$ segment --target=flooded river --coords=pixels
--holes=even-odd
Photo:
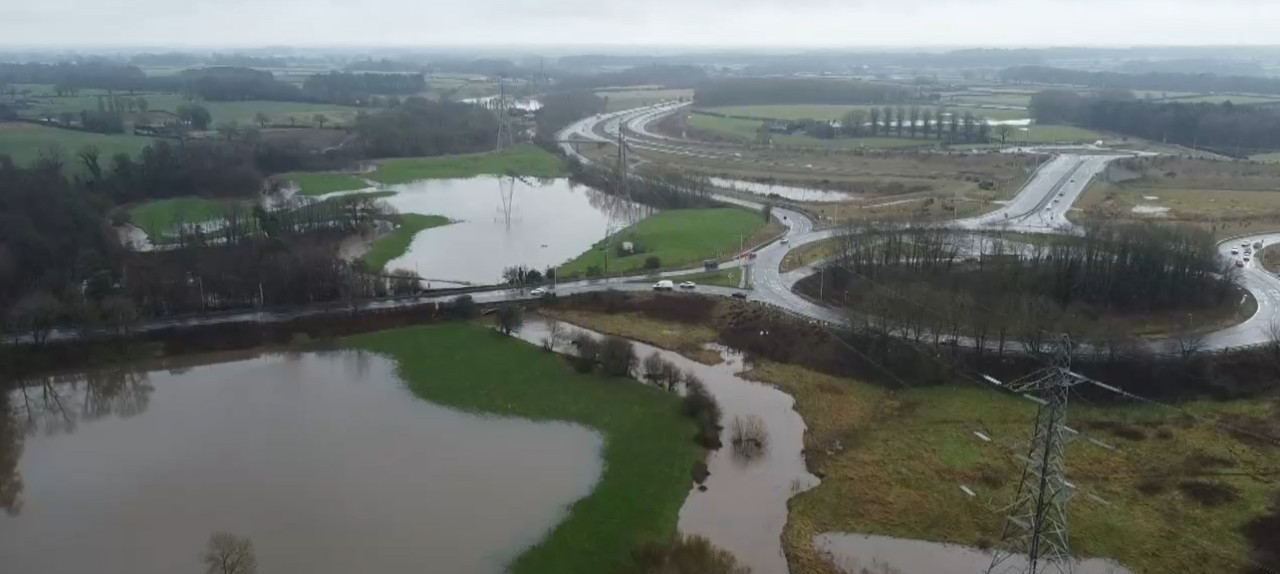
[[[434,214],[448,217],[458,222],[424,231],[416,235],[407,254],[388,263],[387,269],[406,268],[432,279],[488,284],[500,282],[504,267],[524,265],[539,269],[561,264],[585,252],[601,238],[647,216],[649,209],[586,187],[572,184],[566,179],[538,180],[523,178],[478,177],[469,179],[426,180],[384,188],[399,193],[384,200],[402,213]]]
[[[210,534],[221,529],[252,539],[261,572],[447,572],[496,573],[561,520],[568,505],[589,493],[601,473],[601,437],[593,431],[563,423],[540,423],[462,413],[413,398],[398,379],[392,362],[377,355],[347,351],[244,358],[177,371],[121,371],[49,380],[12,392],[8,398],[10,420],[25,437],[18,463],[22,505],[15,515],[0,514],[0,571],[16,574],[81,574],[89,572],[170,573],[202,571],[200,558]]]
[[[678,527],[682,533],[700,535],[733,554],[756,573],[775,574],[788,572],[782,549],[781,536],[787,515],[786,502],[792,496],[816,485],[819,480],[807,472],[802,455],[804,423],[793,407],[794,399],[772,386],[747,380],[739,376],[743,366],[740,355],[718,348],[726,362],[713,366],[703,365],[675,353],[636,342],[635,349],[641,360],[655,351],[681,369],[695,373],[720,403],[724,414],[723,447],[709,454],[707,461],[710,475],[705,482],[706,491],[693,488],[680,511]],[[758,416],[767,431],[767,447],[753,457],[739,454],[730,443],[731,424],[735,417],[744,417]],[[536,344],[546,336],[546,322],[528,320],[518,336]]]

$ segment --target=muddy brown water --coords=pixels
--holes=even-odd
[[[18,469],[25,485],[19,514],[0,517],[0,570],[6,574],[171,573],[203,571],[200,558],[210,534],[223,529],[252,539],[261,572],[441,572],[496,573],[560,522],[569,504],[589,493],[602,472],[600,435],[581,426],[462,413],[415,398],[397,377],[393,362],[378,355],[346,351],[249,358],[177,371],[131,372],[63,377],[13,391],[9,401],[12,419],[26,434]]]
[[[904,574],[985,574],[992,563],[992,554],[975,548],[924,541],[844,533],[825,533],[814,537],[815,547],[829,556],[838,567],[848,574],[859,574],[864,571],[879,572],[886,571]],[[1100,559],[1074,560],[1071,571],[1080,574],[1133,574],[1114,561]],[[1026,557],[1013,557],[1001,564],[1001,572],[1022,572],[1028,568]]]
[[[403,268],[417,271],[421,276],[443,280],[487,284],[500,283],[505,267],[524,265],[539,270],[564,263],[588,250],[607,235],[642,219],[651,213],[650,209],[562,179],[538,180],[523,178],[478,177],[467,179],[426,180],[380,188],[398,193],[384,200],[402,213],[443,215],[456,221],[452,224],[423,231],[415,236],[406,254],[388,263],[387,269]]]
[[[675,353],[634,341],[636,353],[642,360],[654,351],[683,370],[695,372],[724,410],[723,448],[710,453],[706,461],[711,475],[705,481],[706,491],[700,491],[691,482],[691,490],[679,513],[678,528],[682,533],[700,535],[733,554],[757,574],[780,574],[788,571],[780,537],[787,518],[786,502],[792,496],[816,485],[819,480],[806,470],[802,456],[804,423],[793,407],[793,398],[770,385],[749,381],[739,375],[743,370],[741,355],[717,347],[725,361],[715,366],[703,365]],[[730,442],[731,424],[735,417],[752,416],[759,416],[767,430],[767,441],[762,453],[750,458],[737,453]],[[546,321],[530,318],[518,335],[525,340],[540,344],[547,334]],[[577,331],[595,332],[563,324]],[[560,351],[572,352],[567,343]]]

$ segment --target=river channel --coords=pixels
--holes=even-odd
[[[14,574],[153,573],[198,572],[207,540],[214,531],[227,531],[252,539],[261,572],[349,573],[354,572],[502,572],[507,562],[551,531],[571,503],[589,493],[601,473],[601,435],[579,426],[466,414],[415,398],[397,377],[392,361],[369,353],[339,352],[238,357],[174,370],[112,371],[42,380],[14,391],[7,398],[13,421],[25,439],[17,465],[24,486],[17,514],[0,514],[0,571]]]
[[[679,514],[678,527],[682,533],[703,536],[719,547],[729,551],[756,573],[778,574],[788,572],[781,539],[787,516],[786,502],[789,498],[816,485],[819,479],[807,472],[802,455],[805,424],[793,407],[792,397],[769,385],[750,381],[740,375],[744,368],[741,355],[718,347],[724,361],[717,365],[704,365],[676,353],[633,341],[637,355],[642,358],[655,352],[681,369],[696,374],[722,407],[725,428],[722,432],[723,447],[709,454],[706,461],[710,475],[705,482],[706,489],[692,488]],[[734,417],[760,417],[767,431],[766,448],[752,456],[743,456],[731,445],[730,428]],[[540,343],[547,335],[546,321],[529,319],[518,336],[533,343]],[[574,332],[596,333],[572,326]],[[567,344],[561,352],[573,352]]]

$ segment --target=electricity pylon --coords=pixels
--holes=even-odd
[[[1033,436],[1026,455],[1017,457],[1024,463],[1021,481],[1011,504],[1005,508],[1006,521],[1001,539],[987,574],[1037,574],[1051,572],[1071,574],[1073,567],[1068,541],[1067,504],[1075,488],[1064,476],[1065,445],[1076,431],[1066,426],[1067,403],[1070,387],[1087,381],[1070,371],[1070,340],[1064,335],[1058,344],[1053,365],[1018,382],[1005,384],[990,377],[986,379],[1039,404]]]
[[[624,135],[625,127],[625,123],[620,120],[618,128],[617,155],[615,168],[617,179],[617,191],[616,195],[630,199],[628,184],[629,174],[629,145],[626,140]]]
[[[495,109],[497,116],[498,127],[495,151],[500,151],[514,144],[514,135],[512,131],[505,92],[505,78],[500,78],[500,91]]]

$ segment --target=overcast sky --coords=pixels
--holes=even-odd
[[[284,45],[603,45],[773,46],[1139,45],[1280,44],[1280,0],[627,0],[245,0],[0,0],[0,45],[165,45],[198,47]]]

